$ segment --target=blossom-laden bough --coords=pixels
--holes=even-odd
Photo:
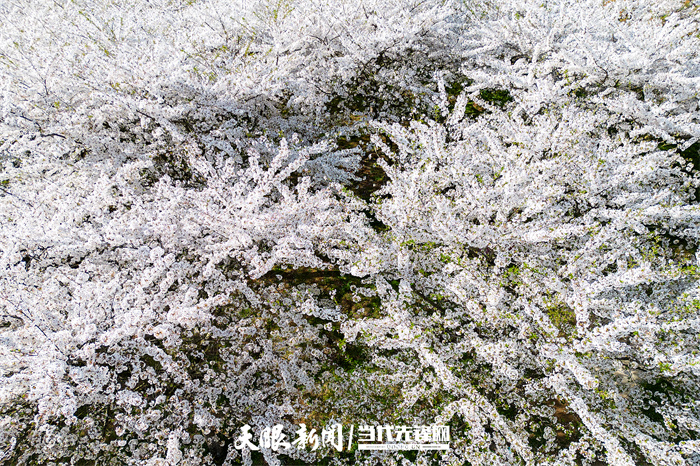
[[[0,371],[0,457],[6,464],[284,464],[288,462],[364,464],[696,464],[700,459],[698,246],[700,242],[699,9],[693,1],[393,1],[54,1],[17,0],[0,6],[1,119],[0,125]],[[318,428],[338,421],[346,424],[449,425],[453,433],[448,453],[368,453],[309,450],[240,452],[233,443],[245,423],[256,432],[280,422],[290,434],[299,423]]]

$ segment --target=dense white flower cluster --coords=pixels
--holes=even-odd
[[[0,4],[0,460],[4,464],[288,464],[532,464],[700,464],[700,5],[692,0],[363,0],[352,2],[336,0],[12,0]],[[233,448],[240,427],[248,424],[257,435],[271,425],[320,427],[337,424],[449,425],[451,437],[449,452],[334,452],[328,449],[254,452]]]

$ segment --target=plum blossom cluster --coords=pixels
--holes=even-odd
[[[675,465],[700,463],[700,6],[694,0],[361,0],[353,2],[334,0],[14,0],[0,4],[0,462],[4,464],[206,465],[261,464],[440,464]],[[383,444],[377,433],[417,443],[416,431],[399,428],[436,424],[449,430],[449,450],[403,452],[337,448],[337,438],[305,426],[363,426],[354,437]],[[282,437],[305,427],[303,442]]]

